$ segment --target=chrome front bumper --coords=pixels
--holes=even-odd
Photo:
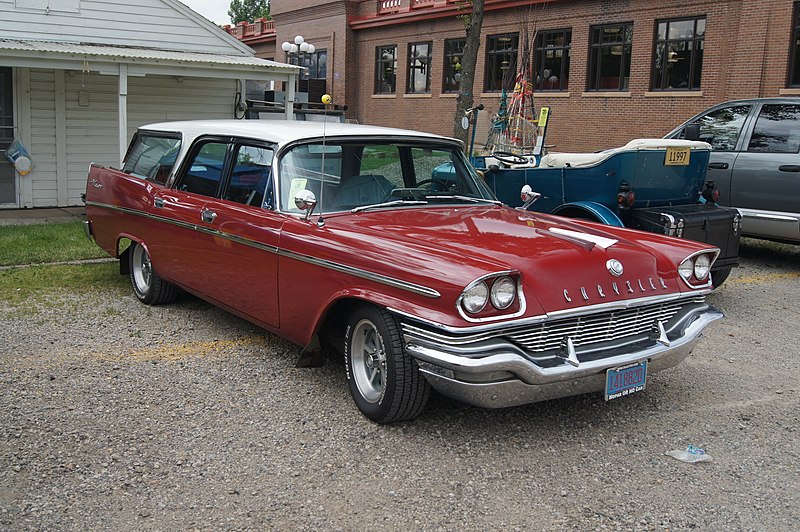
[[[417,360],[420,370],[435,389],[444,395],[474,405],[489,408],[500,408],[599,391],[605,388],[606,370],[642,360],[648,360],[648,372],[652,373],[675,366],[690,354],[706,326],[724,316],[721,312],[707,305],[687,313],[670,326],[670,339],[666,342],[654,340],[644,347],[639,343],[631,346],[631,351],[616,347],[612,356],[598,358],[594,349],[595,356],[584,362],[570,363],[565,359],[554,365],[543,365],[522,353],[510,343],[506,352],[495,351],[487,356],[464,356],[430,345],[423,345],[413,337],[406,335],[406,352]]]

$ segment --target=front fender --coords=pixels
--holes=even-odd
[[[591,221],[595,221],[607,225],[619,227],[625,227],[625,225],[619,217],[610,209],[604,205],[596,202],[588,201],[578,201],[561,205],[552,211],[551,214],[574,218],[584,218],[588,217]]]

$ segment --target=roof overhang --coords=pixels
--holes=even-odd
[[[142,48],[109,46],[77,43],[24,40],[0,39],[0,65],[4,66],[92,71],[112,75],[118,75],[122,64],[127,65],[127,76],[166,75],[193,77],[261,80],[288,81],[301,72],[301,67],[249,56],[211,54]]]

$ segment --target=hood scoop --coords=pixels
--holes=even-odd
[[[604,250],[617,243],[618,240],[590,234],[554,227],[550,227],[549,231],[558,235],[564,236],[572,239],[591,244],[590,249],[594,247],[595,245],[600,247]]]

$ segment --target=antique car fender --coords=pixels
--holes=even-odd
[[[607,225],[619,227],[626,227],[621,219],[609,208],[599,203],[590,201],[577,201],[563,204],[552,211],[551,214],[573,218],[584,218],[588,216],[591,221],[595,221]]]

